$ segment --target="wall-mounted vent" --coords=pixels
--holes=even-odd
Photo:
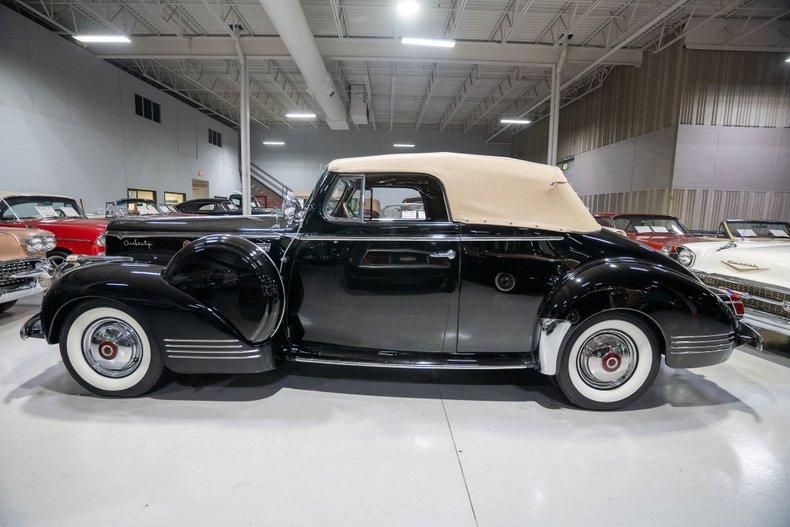
[[[158,123],[161,123],[161,109],[160,104],[153,101],[138,94],[135,94],[135,114]]]
[[[221,148],[222,146],[222,134],[214,130],[209,128],[208,131],[208,139],[209,143]]]

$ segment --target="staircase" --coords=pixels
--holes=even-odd
[[[251,192],[258,200],[261,205],[265,208],[281,208],[283,198],[288,192],[292,192],[292,189],[264,170],[255,164],[251,162]]]

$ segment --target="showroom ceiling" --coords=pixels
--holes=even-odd
[[[349,98],[352,94],[366,102],[370,128],[484,129],[490,141],[507,138],[501,117],[541,118],[547,112],[551,66],[558,61],[564,41],[569,42],[567,65],[563,71],[563,105],[599,87],[614,64],[639,65],[643,54],[658,51],[688,34],[704,35],[720,47],[741,47],[768,30],[780,32],[786,41],[784,20],[790,13],[784,0],[459,0],[421,1],[418,14],[408,17],[397,14],[397,0],[302,0],[301,6],[335,85]],[[132,43],[88,45],[89,50],[177,95],[206,112],[238,123],[239,65],[236,56],[237,42],[248,59],[251,76],[251,118],[259,125],[321,126],[321,107],[310,97],[304,80],[258,0],[125,0],[14,0],[20,11],[39,18],[63,34],[127,34]],[[458,44],[452,49],[406,46],[399,40],[403,37],[454,39]],[[285,118],[285,113],[299,110],[317,113],[319,122],[296,123]]]

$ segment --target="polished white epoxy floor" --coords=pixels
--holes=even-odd
[[[662,370],[654,388],[636,406],[615,413],[593,413],[570,408],[554,386],[537,374],[513,372],[446,373],[351,369],[293,365],[276,373],[251,376],[183,376],[147,398],[114,400],[89,397],[66,373],[56,348],[37,340],[20,342],[16,333],[22,320],[36,309],[33,300],[0,316],[0,525],[257,525],[482,525],[730,526],[790,524],[790,362],[786,356],[737,351],[727,364],[696,370]]]

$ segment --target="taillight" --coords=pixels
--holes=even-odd
[[[728,303],[732,308],[737,318],[743,317],[745,313],[745,309],[742,295],[737,292],[727,288],[720,288],[721,291],[726,294],[728,299]]]

